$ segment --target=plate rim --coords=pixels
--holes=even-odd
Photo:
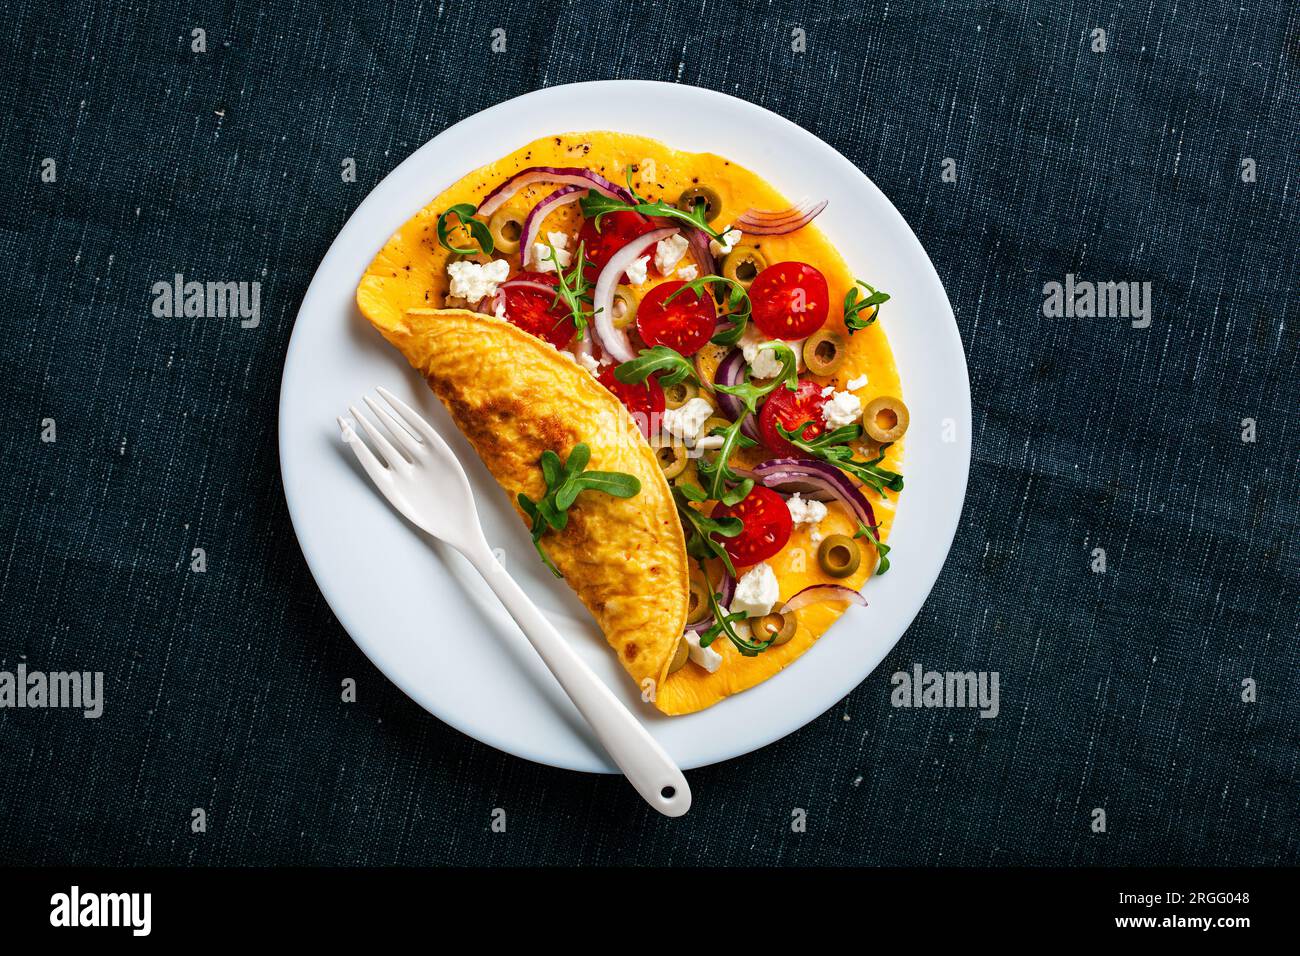
[[[481,726],[471,726],[456,714],[422,700],[393,668],[387,667],[357,634],[364,629],[321,583],[318,561],[304,544],[303,516],[290,489],[290,456],[286,455],[285,411],[290,402],[290,365],[306,324],[301,321],[312,302],[315,285],[334,259],[345,257],[343,238],[355,224],[359,225],[394,191],[404,169],[420,166],[441,141],[464,129],[490,123],[494,115],[518,108],[522,102],[566,95],[579,90],[621,97],[670,92],[674,97],[685,91],[777,125],[781,130],[806,138],[833,163],[852,173],[896,218],[921,253],[919,259],[946,307],[939,323],[954,349],[961,371],[958,416],[960,495],[949,526],[942,533],[942,548],[931,546],[941,557],[901,629],[876,658],[824,704],[806,705],[777,733],[744,739],[743,743],[722,746],[709,759],[681,761],[684,770],[707,766],[747,754],[783,739],[826,713],[870,676],[908,631],[933,591],[948,559],[965,506],[972,452],[972,414],[969,371],[964,346],[947,291],[932,260],[914,230],[885,193],[850,160],[819,137],[778,113],[722,92],[686,84],[649,80],[592,80],[546,87],[513,97],[459,119],[420,145],[376,183],[344,222],[313,273],[294,320],[283,360],[277,408],[277,451],[281,484],[294,534],[317,589],[337,621],[371,664],[419,707],[466,736],[501,751],[542,765],[591,773],[618,773],[614,767],[565,762],[520,746]],[[439,193],[444,186],[403,208],[407,210],[370,252],[370,259],[382,248],[388,236]],[[334,415],[338,410],[324,409],[322,415]],[[758,693],[759,686],[744,693]]]

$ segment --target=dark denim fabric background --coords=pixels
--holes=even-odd
[[[108,705],[98,721],[64,711],[0,710],[0,861],[39,863],[737,863],[1008,864],[1296,863],[1298,855],[1297,442],[1297,68],[1300,16],[1293,4],[1214,2],[732,3],[672,0],[632,10],[588,0],[511,8],[497,4],[129,3],[63,6],[12,0],[0,18],[0,144],[6,188],[0,214],[2,476],[0,483],[0,668],[104,670]],[[299,300],[330,241],[369,189],[417,146],[465,115],[537,87],[606,76],[677,80],[747,97],[811,129],[869,173],[912,223],[946,284],[967,347],[974,398],[974,459],[963,523],[939,586],[883,667],[825,716],[762,752],[692,773],[696,807],[682,822],[655,817],[623,782],[552,770],[501,755],[443,726],[387,684],[330,616],[299,554],[277,478],[276,404],[282,360]],[[263,282],[261,327],[242,331],[232,319],[153,319],[149,287],[179,271],[194,278]],[[1002,714],[891,708],[889,674],[912,666],[999,671]],[[1042,284],[1071,272],[1092,280],[1151,281],[1155,319],[1142,331],[1119,319],[1044,319]],[[507,28],[508,53],[487,53],[492,27]],[[339,702],[344,677],[358,679],[359,702]],[[191,548],[206,548],[208,572],[190,573]],[[190,52],[191,28],[207,30],[208,53]],[[1091,28],[1107,29],[1108,51],[1090,52]],[[340,181],[342,158],[356,157],[358,182]],[[1106,548],[1108,572],[1089,570],[1092,548]],[[193,807],[206,808],[208,832],[190,832]],[[807,30],[807,52],[790,52],[792,27]],[[57,183],[39,181],[43,158],[57,160]],[[43,418],[57,420],[57,443],[39,441]],[[508,811],[507,833],[490,832],[494,807]],[[807,810],[807,832],[791,832],[792,808]],[[1258,441],[1241,441],[1242,418],[1257,420]],[[1241,701],[1242,679],[1258,681],[1258,701]],[[1089,829],[1095,807],[1107,810],[1106,833]],[[957,183],[940,180],[944,158],[956,159]],[[1257,182],[1241,182],[1244,157],[1256,160]]]

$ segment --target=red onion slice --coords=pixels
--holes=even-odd
[[[616,288],[627,269],[636,259],[643,255],[658,242],[676,232],[676,228],[668,227],[646,233],[631,240],[612,255],[599,274],[593,292],[593,304],[595,333],[606,355],[619,362],[627,362],[637,357],[625,331],[617,329],[613,323],[613,301]]]
[[[783,218],[771,218],[779,214],[761,213],[751,209],[734,222],[733,228],[741,229],[744,233],[754,235],[782,235],[794,232],[811,222],[825,209],[828,203],[824,200],[814,205],[802,210],[798,206],[784,212],[793,214]]]
[[[754,472],[766,487],[802,493],[821,500],[835,500],[843,504],[854,518],[874,531],[877,527],[872,506],[860,489],[851,479],[836,467],[820,460],[800,458],[784,458],[765,461],[754,468]]]
[[[735,593],[736,579],[723,567],[722,572],[723,576],[718,585],[717,592],[721,595],[719,603],[723,608],[728,610]],[[706,630],[716,623],[716,615],[708,614],[701,621],[693,624],[687,623],[685,630],[696,632]]]
[[[527,266],[532,255],[533,244],[537,241],[537,237],[547,216],[565,206],[580,200],[585,191],[582,187],[571,185],[560,188],[541,200],[527,215],[521,229],[519,250],[522,263]],[[532,262],[533,268],[537,268],[540,263]]]
[[[604,195],[630,203],[635,201],[630,193],[591,170],[580,167],[529,167],[512,176],[491,192],[478,206],[476,214],[482,216],[490,216],[520,190],[537,182],[546,182],[571,185],[596,190]]]
[[[842,585],[820,584],[810,586],[799,591],[778,610],[782,614],[793,613],[809,605],[826,601],[838,601],[867,607],[867,601],[860,592]]]
[[[700,271],[700,276],[717,275],[717,263],[710,247],[710,237],[700,229],[690,229],[688,233],[689,246],[691,253],[697,264]]]
[[[778,212],[769,212],[752,209],[752,207],[742,214],[738,221],[761,225],[777,225],[798,220],[812,205],[802,203]]]
[[[745,420],[741,426],[742,433],[755,440],[761,440],[754,416],[746,411],[744,403],[737,397],[717,390],[716,395],[720,409],[726,416],[734,421],[745,415]],[[743,353],[740,349],[732,349],[719,364],[714,379],[714,385],[734,386],[742,383],[746,376],[746,363]]]
[[[809,209],[814,205],[813,201],[805,198],[798,203],[778,211],[759,210],[751,207],[742,214],[743,219],[763,224],[775,224],[798,219]]]
[[[556,287],[546,283],[517,278],[509,280],[498,287],[498,290],[517,289],[524,289],[554,295],[556,291]]]

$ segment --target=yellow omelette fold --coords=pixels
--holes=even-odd
[[[543,341],[501,320],[464,310],[413,309],[374,324],[426,380],[501,486],[526,524],[532,524],[516,503],[520,492],[537,501],[547,492],[539,461],[544,450],[554,451],[563,461],[580,441],[591,449],[590,470],[622,472],[640,479],[640,493],[625,500],[588,489],[568,510],[568,524],[562,531],[547,530],[541,544],[600,626],[623,667],[643,691],[661,686],[684,627],[688,600],[688,566],[683,533],[668,483],[648,443],[620,401],[570,358]]]

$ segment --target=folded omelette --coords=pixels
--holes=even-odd
[[[362,315],[419,370],[508,496],[543,552],[592,614],[623,667],[657,708],[670,716],[695,712],[769,679],[808,650],[859,595],[867,579],[888,569],[887,540],[902,478],[897,472],[908,418],[892,353],[875,315],[888,296],[859,281],[811,220],[824,205],[792,205],[755,174],[717,155],[681,152],[650,139],[607,131],[546,136],[466,176],[430,202],[390,238],[361,279],[356,296]],[[563,463],[580,444],[590,449],[589,469],[633,478],[640,490],[626,498],[587,489],[539,536],[536,508],[553,488],[548,453]],[[666,359],[640,384],[615,376],[652,352]],[[737,408],[725,386],[761,385],[749,408]],[[709,517],[742,529],[710,532]]]

